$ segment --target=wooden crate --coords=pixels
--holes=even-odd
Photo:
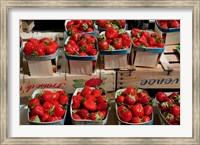
[[[174,88],[179,89],[180,87],[180,58],[179,54],[176,50],[176,45],[167,45],[169,46],[165,46],[165,51],[161,57],[160,62],[156,68],[155,68],[135,67],[135,71],[125,70],[120,70],[116,72],[117,77],[116,75],[117,80],[116,85],[117,83],[117,89],[129,87],[127,86],[137,86],[143,88]]]
[[[23,32],[27,32],[27,33],[31,32],[35,25],[34,20],[20,20],[20,33]]]
[[[67,93],[72,93],[74,92],[76,88],[83,87],[86,81],[92,78],[101,78],[103,81],[102,87],[106,89],[106,91],[115,91],[115,75],[116,77],[115,71],[111,70],[107,71],[103,70],[97,70],[94,74],[90,75],[71,75],[67,73],[56,73],[52,75],[54,76],[41,76],[43,77],[35,76],[30,76],[22,74],[20,74],[20,96],[23,97],[30,96],[36,88],[60,88],[66,90]]]

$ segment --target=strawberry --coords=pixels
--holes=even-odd
[[[66,92],[63,90],[59,90],[56,92],[60,95],[58,96],[65,95],[66,95]],[[55,101],[54,97],[53,98]]]
[[[93,56],[97,54],[97,50],[95,49],[91,49],[89,53],[89,54]]]
[[[102,113],[98,111],[99,112],[94,112],[90,114],[89,118],[92,120],[103,120],[103,114]]]
[[[123,113],[122,111],[122,119],[121,117],[122,121],[128,122],[132,119],[132,115],[131,111],[127,110],[126,109]]]
[[[84,107],[89,111],[96,111],[97,110],[97,106],[95,102],[93,100],[89,99],[90,100],[85,100],[83,104]]]
[[[107,110],[109,105],[108,102],[102,102],[104,103],[99,103],[97,106],[97,110],[100,111],[106,111]]]
[[[85,109],[81,109],[77,111],[77,113],[81,118],[82,119],[87,119],[89,114],[87,110]]]
[[[75,34],[72,34],[70,38],[76,42],[79,40],[80,36],[78,33],[73,33]]]
[[[164,112],[170,109],[170,103],[168,102],[163,102],[160,104],[160,108],[162,112]]]
[[[142,116],[142,122],[149,122],[151,119],[149,116]]]
[[[35,48],[34,43],[30,42],[27,42],[24,47],[24,50],[23,50],[25,54],[26,55],[30,56],[35,50]]]
[[[124,99],[124,103],[128,105],[132,105],[136,102],[138,101],[138,96],[136,95],[129,95],[131,94],[127,95]]]
[[[156,44],[156,39],[154,37],[150,37],[148,41],[149,45],[152,46]]]
[[[52,42],[53,41],[49,38],[45,38],[47,37],[40,39],[40,42],[43,42],[47,47],[51,41]]]
[[[125,28],[126,22],[125,20],[120,20],[118,21],[120,28]]]
[[[93,92],[92,91],[89,86],[85,86],[82,91],[81,94],[83,96],[89,95]]]
[[[96,100],[96,97],[93,95],[87,95],[85,96],[86,100],[90,99],[94,101]]]
[[[139,103],[135,105],[134,105],[130,108],[133,115],[134,116],[138,117],[142,117],[144,114],[144,110],[143,106]]]
[[[33,98],[30,100],[29,101],[28,105],[30,108],[34,108],[34,106],[39,105],[40,105],[40,100],[37,98]]]
[[[74,113],[73,112],[72,116],[74,120],[81,120],[81,118],[78,114]]]
[[[132,87],[128,87],[123,93],[122,91],[122,95],[127,95],[131,94],[132,95],[136,95],[137,93],[137,91]]]
[[[169,113],[168,113],[166,117],[165,118],[170,124],[174,123],[175,119],[174,115]]]
[[[81,56],[88,56],[87,53],[83,52],[82,52],[78,55]]]
[[[126,107],[123,105],[122,105],[117,108],[117,112],[120,118],[122,118],[122,113],[126,110],[128,110],[127,107]]]
[[[80,102],[84,99],[83,98],[81,95],[77,95],[73,96],[72,100],[73,98],[73,102],[77,101]]]
[[[49,91],[44,91],[44,92],[40,97],[43,102],[47,102],[45,101],[50,102],[53,98],[53,92]]]
[[[114,38],[113,41],[113,46],[114,46],[116,50],[121,49],[122,49],[122,38]]]
[[[109,44],[105,39],[104,41],[100,41],[99,44],[99,48],[103,50],[108,50],[109,46]]]
[[[80,107],[80,102],[78,101],[73,101],[72,106],[73,111],[75,109],[79,109]]]
[[[40,116],[41,118],[44,114],[44,110],[42,106],[40,105],[36,105],[32,110],[33,114],[36,115]]]
[[[99,96],[96,101],[97,105],[98,104],[102,103],[106,101],[106,96],[102,95],[103,96]]]
[[[49,46],[46,46],[45,50],[45,54],[50,55],[55,53],[56,51],[56,49],[51,45],[47,45]]]
[[[50,116],[48,113],[45,113],[41,118],[42,123],[43,122],[46,122]]]
[[[30,38],[29,37],[28,42],[31,42],[35,45],[33,46],[37,46],[39,44],[39,40],[35,38]]]
[[[140,124],[142,122],[140,118],[138,117],[133,117],[130,122],[133,123]]]
[[[85,82],[86,87],[87,86],[93,87],[100,86],[103,82],[103,80],[99,78],[92,78],[88,80]]]
[[[148,104],[150,100],[150,97],[147,95],[140,97],[138,101],[139,103],[144,104]]]
[[[144,115],[148,116],[152,114],[153,110],[153,107],[150,105],[146,105],[144,108]]]
[[[59,101],[60,94],[58,92],[54,92],[56,93],[53,93],[52,99],[57,101],[58,99]]]
[[[99,89],[95,89],[92,91],[92,95],[97,98],[97,97],[101,96],[101,91]]]
[[[119,105],[123,105],[124,103],[125,97],[123,96],[118,96],[116,100],[117,104]]]
[[[160,102],[162,102],[166,99],[164,98],[167,98],[167,95],[166,94],[162,92],[158,92],[156,95],[156,100]]]
[[[147,39],[149,37],[149,33],[146,31],[142,31],[141,35],[144,35]]]
[[[174,101],[173,100],[169,98],[165,98],[164,100],[165,102],[169,102],[170,104],[174,104]]]
[[[52,108],[53,107],[52,103],[48,102],[44,102],[43,105],[44,112],[49,113],[49,112]]]
[[[40,43],[36,45],[35,49],[37,53],[38,56],[44,56],[45,55],[44,48],[45,50],[45,46],[44,43]]]
[[[106,38],[111,39],[117,38],[118,36],[118,31],[116,30],[117,29],[111,28],[107,30],[106,30],[105,34]]]
[[[68,96],[62,95],[61,97],[60,95],[59,101],[61,105],[63,105],[67,104],[69,100]]]
[[[38,115],[35,115],[31,117],[30,120],[34,122],[39,122],[37,123],[41,122],[40,117],[39,119]]]
[[[65,113],[65,109],[61,106],[60,105],[56,105],[53,111],[53,115],[59,117],[63,117]]]

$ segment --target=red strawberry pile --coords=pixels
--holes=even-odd
[[[43,90],[41,93],[37,94],[34,98],[30,99],[28,105],[30,110],[29,115],[29,120],[33,121],[34,122],[52,122],[60,120],[62,120],[65,114],[68,101],[69,101],[69,99],[65,91],[63,90],[56,91],[48,90]]]
[[[75,120],[103,120],[105,119],[108,112],[109,105],[109,101],[106,97],[105,92],[101,89],[96,88],[94,89],[89,88],[91,87],[85,86],[81,92],[72,97],[72,118]]]
[[[110,28],[105,31],[105,35],[100,35],[98,39],[99,41],[99,48],[102,50],[116,50],[125,49],[129,49],[131,45],[131,41],[129,35],[125,31],[121,29],[122,30],[118,30],[114,28]]]
[[[178,92],[174,92],[169,95],[167,95],[163,92],[158,92],[156,95],[156,100],[158,101],[158,105],[159,111],[160,111],[167,122],[172,125],[180,125],[180,94]]]
[[[125,90],[125,91],[117,93],[117,97],[115,101],[117,104],[117,112],[120,119],[124,122],[136,124],[139,124],[145,122],[149,122],[152,118],[153,107],[152,106],[152,100],[148,94],[144,91],[140,91],[138,94],[137,90],[131,87],[130,87]]]
[[[132,42],[133,42],[135,46],[140,47],[147,47],[158,48],[156,47],[162,48],[164,47],[164,43],[162,38],[156,33],[151,33],[151,35],[148,31],[137,29],[139,28],[133,28],[131,31]]]
[[[55,53],[59,47],[58,43],[49,38],[43,38],[39,40],[40,39],[33,38],[29,38],[27,42],[25,43],[24,50],[23,50],[25,54],[25,55],[30,56],[39,56],[50,55]]]
[[[69,35],[76,33],[91,32],[95,31],[94,30],[94,26],[92,20],[72,20],[68,22],[67,21],[66,27],[69,33]]]
[[[98,51],[97,50],[95,46],[96,46],[96,39],[94,35],[90,34],[81,34],[75,33],[71,35],[69,40],[65,46],[65,50],[67,54],[71,55],[86,56],[92,56],[96,55]]]
[[[164,29],[175,28],[180,28],[180,20],[157,20],[159,26]]]
[[[103,82],[103,80],[99,78],[92,78],[88,80],[85,82],[86,87],[87,86],[94,87],[99,87]]]
[[[126,21],[124,20],[97,20],[97,25],[102,28],[107,29],[111,28],[120,29],[124,29],[126,24]]]

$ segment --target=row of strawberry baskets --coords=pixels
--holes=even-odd
[[[86,70],[84,67],[89,66],[90,70],[89,73],[81,73],[84,74],[92,74],[96,66],[97,60],[99,54],[101,56],[100,60],[103,68],[108,69],[112,69],[127,68],[129,62],[127,57],[131,52],[133,47],[134,58],[133,61],[133,65],[137,66],[156,67],[159,61],[160,56],[164,51],[164,45],[159,35],[154,32],[140,30],[135,28],[131,31],[117,30],[112,28],[105,31],[101,32],[98,37],[92,34],[83,34],[75,33],[68,37],[65,42],[64,48],[65,58],[69,61],[69,65],[72,75],[80,71],[78,69]],[[25,44],[23,50],[25,58],[28,61],[43,61],[55,59],[58,55],[60,50],[59,45],[56,40],[52,40],[48,38],[36,39],[38,38],[30,38]],[[147,47],[152,43],[151,47]],[[82,65],[86,63],[88,65]]]
[[[166,125],[180,125],[180,96],[179,92],[158,92],[155,97],[155,99],[151,98],[146,90],[137,88],[130,87],[122,89],[117,90],[115,93],[115,108],[110,108],[110,100],[108,99],[106,90],[100,87],[92,87],[86,86],[82,88],[77,88],[71,97],[67,94],[65,90],[61,89],[54,88],[38,89],[34,91],[28,102],[28,109],[27,114],[28,120],[31,125],[64,125],[66,120],[71,120],[73,125],[104,125],[106,124],[109,117],[109,110],[114,109],[120,125],[154,125],[154,114],[157,110],[160,120],[161,124]],[[67,113],[70,113],[70,117],[67,119]]]
[[[132,30],[125,30],[126,21],[120,20],[100,20],[95,23],[101,33],[97,34],[95,31],[96,26],[94,24],[91,20],[66,20],[65,25],[66,30],[68,37],[65,42],[64,47],[64,51],[66,58],[69,62],[71,73],[72,74],[79,72],[78,68],[84,70],[84,66],[89,66],[90,69],[89,74],[93,73],[96,66],[99,53],[102,57],[100,60],[103,68],[108,69],[112,69],[127,68],[128,63],[132,64],[136,66],[152,67],[156,67],[158,63],[162,53],[164,52],[164,37],[153,31],[145,30],[141,30],[137,28],[133,28]],[[23,49],[24,54],[25,58],[29,61],[35,61],[50,60],[56,58],[59,53],[59,42],[58,38],[51,39],[49,38],[38,38],[29,38]],[[168,28],[165,32],[173,32],[180,31],[180,24],[178,28]],[[156,26],[160,26],[160,30],[164,29],[164,22],[156,21]],[[131,53],[133,53],[134,58],[128,62],[127,56]],[[74,70],[72,69],[77,66]]]

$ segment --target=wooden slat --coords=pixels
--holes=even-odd
[[[164,53],[177,53],[176,48],[177,45],[166,45],[165,48]]]
[[[180,58],[179,54],[167,54],[165,55],[167,59],[170,63],[175,62],[180,62]]]
[[[160,60],[162,66],[165,71],[173,71],[173,69],[169,63],[169,62],[164,54],[162,54]]]

